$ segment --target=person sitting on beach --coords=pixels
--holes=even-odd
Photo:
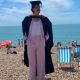
[[[77,41],[72,41],[72,46],[75,47],[76,47],[77,43]]]
[[[52,25],[49,19],[46,17],[42,15],[39,15],[40,11],[40,7],[41,1],[32,1],[30,2],[32,6],[31,10],[33,14],[24,18],[23,22],[22,20],[22,24],[23,36],[25,36],[26,37],[24,41],[24,44],[26,40],[27,44],[24,45],[24,65],[25,63],[28,67],[29,65],[29,80],[44,80],[45,76],[45,72],[47,74],[54,72],[54,69],[51,57],[51,51],[50,53],[51,48],[53,45],[53,38],[52,29]]]
[[[11,48],[11,44],[7,45],[6,46],[7,50],[7,54],[11,53],[12,54]]]
[[[17,53],[14,49],[12,52],[11,48],[16,48],[16,47],[11,45],[11,44],[7,45],[6,46],[7,50],[7,54],[17,54]]]

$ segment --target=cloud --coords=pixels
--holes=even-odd
[[[80,13],[78,12],[79,13],[75,12],[74,13],[72,12],[61,12],[63,13],[59,13],[52,15],[54,14],[48,15],[53,24],[80,24]]]
[[[15,3],[26,3],[24,4],[28,3],[28,5],[31,0],[7,0],[7,1]]]
[[[49,0],[52,2],[57,5],[62,6],[66,8],[70,8],[73,4],[73,1],[71,0]]]
[[[73,6],[74,2],[73,4],[73,0],[41,0],[43,4],[44,2],[45,4],[43,5],[45,5],[49,6],[47,5],[51,6],[55,6],[60,7],[61,6],[65,8],[71,8],[69,7]],[[30,6],[30,1],[35,1],[33,0],[6,0],[9,2],[18,3],[22,3],[29,4]],[[0,0],[0,2],[4,1],[5,0]],[[36,0],[36,1],[37,1],[38,0]]]
[[[9,26],[14,25],[12,26],[16,25],[20,25],[21,21],[20,19],[22,19],[17,17],[16,19],[16,16],[10,15],[4,14],[6,15],[0,15],[0,26]]]
[[[13,0],[13,2],[25,3],[27,3],[27,0]]]
[[[43,4],[44,2],[45,4],[43,5],[45,5],[49,6],[47,5],[51,6],[55,6],[60,7],[61,6],[65,8],[71,8],[72,7],[74,3],[73,4],[73,0],[41,0]],[[35,1],[33,0],[14,0],[12,1],[22,3],[26,3],[30,4],[30,1]],[[38,0],[36,0],[36,1],[37,1]]]
[[[42,0],[43,5],[42,8],[42,13],[43,13],[52,19],[55,17],[56,19],[56,16],[61,15],[65,15],[65,17],[67,13],[68,14],[70,9],[72,9],[74,5],[74,2],[71,0]],[[64,14],[64,12],[65,12],[65,13]]]
[[[6,14],[13,14],[17,13],[20,14],[24,14],[30,12],[30,10],[29,9],[25,7],[24,8],[20,8],[18,9],[17,7],[14,7],[10,8],[2,8],[2,12]]]
[[[80,17],[78,13],[78,12],[74,14],[74,12],[72,12],[72,9],[74,9],[74,5],[75,7],[73,0],[41,0],[42,2],[42,7],[41,12],[42,14],[47,16],[53,23],[53,24],[56,23],[64,23],[62,24],[67,23],[73,22],[71,23],[77,23],[78,22],[79,24],[80,20],[78,19],[76,19]],[[30,7],[30,3],[28,3],[32,0],[6,0],[9,1],[12,3],[15,3],[17,5],[18,2],[18,4],[21,3],[23,4],[19,4],[22,6],[15,6],[14,5],[11,7],[10,8],[6,6],[7,7],[1,8],[0,13],[1,17],[0,15],[0,24],[4,23],[4,21],[7,26],[7,22],[9,26],[9,22],[14,25],[15,24],[20,24],[21,20],[23,20],[24,16],[25,16],[31,13]],[[28,4],[28,6],[27,7],[23,5]],[[5,0],[1,0],[0,2],[2,2]],[[10,20],[7,19],[8,17],[9,19]]]
[[[0,0],[0,3],[4,2],[4,0]]]
[[[0,26],[9,26],[14,25],[12,26],[17,25],[21,25],[21,23],[24,17],[29,14],[30,10],[30,9],[25,8],[27,7],[22,8],[18,8],[14,6],[15,7],[9,8],[2,8],[0,12]]]
[[[0,0],[0,5],[2,5],[3,4],[5,0]]]

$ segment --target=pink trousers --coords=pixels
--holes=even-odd
[[[29,73],[29,80],[44,80],[45,76],[45,41],[44,37],[40,36],[32,36],[34,37],[30,37],[27,42],[28,47],[27,48],[28,52],[29,66],[29,70],[30,68]],[[37,72],[37,77],[36,74],[36,70]]]

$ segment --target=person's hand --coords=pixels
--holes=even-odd
[[[45,38],[47,41],[49,38],[49,34],[47,32],[47,36],[46,34]]]
[[[24,38],[22,39],[27,40],[27,37],[25,36],[22,37]]]

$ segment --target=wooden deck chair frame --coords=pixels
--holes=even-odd
[[[60,64],[62,63],[69,64],[70,64],[70,68],[72,66],[74,69],[74,64],[73,63],[74,57],[72,56],[75,56],[71,53],[71,49],[73,48],[69,47],[59,47],[58,50],[58,54],[57,55],[58,59],[57,63],[58,61],[57,66],[59,71],[59,68],[61,68]]]

